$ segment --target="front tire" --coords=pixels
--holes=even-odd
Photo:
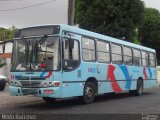
[[[55,102],[56,99],[54,98],[44,97],[42,98],[45,102],[50,103],[51,103]]]
[[[95,98],[95,85],[91,82],[86,82],[85,87],[84,85],[84,89],[83,96],[81,98],[83,103],[88,104],[93,102]]]
[[[5,88],[6,84],[5,80],[0,80],[0,91],[3,91]]]

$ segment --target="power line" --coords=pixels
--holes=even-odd
[[[20,0],[0,0],[0,2],[5,2],[16,1],[22,1]]]
[[[21,2],[24,0],[0,0],[0,6],[4,6],[2,7],[7,6],[14,3]]]
[[[17,8],[9,9],[3,9],[1,10],[0,8],[0,12],[12,11],[16,11],[17,10],[30,8],[34,7],[39,6],[50,3],[55,2],[57,0],[52,0],[50,1],[41,3],[29,6]],[[0,0],[2,1],[4,0]]]

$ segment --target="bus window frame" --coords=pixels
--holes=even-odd
[[[62,51],[62,64],[61,62],[62,66],[62,71],[66,72],[70,72],[75,70],[79,67],[81,63],[81,59],[80,48],[80,41],[76,39],[64,37],[62,37],[62,43],[61,41],[62,45],[62,49],[61,47]],[[64,46],[64,38],[70,39],[74,40],[78,42],[79,52],[78,51],[79,56],[79,60],[76,61],[79,61],[79,64],[77,65],[78,66],[73,69],[64,69],[64,61],[68,59],[64,59],[64,48],[63,50]]]
[[[141,49],[133,48],[132,47],[133,53],[133,65],[136,66],[142,66],[142,58]],[[141,61],[140,65],[136,65],[134,62],[134,56],[135,58],[134,54],[135,56],[134,51],[135,50],[136,50],[140,52],[140,61]]]
[[[82,34],[81,39],[81,50],[82,56],[82,60],[86,62],[96,62],[97,60],[97,51],[96,53],[97,50],[96,45],[97,47],[95,38],[84,36]],[[95,60],[84,60],[83,53],[83,49],[88,50],[95,51]],[[86,38],[94,41],[94,46],[95,50],[83,48],[83,38]]]
[[[156,63],[156,53],[150,52],[148,52],[149,56],[149,67],[154,68],[156,68],[157,64]],[[154,56],[154,64],[156,65],[152,66],[150,65],[150,61],[151,63],[150,58],[150,54],[153,54]],[[153,61],[153,60],[152,59],[152,61]]]
[[[106,43],[109,45],[109,52],[99,51],[97,50],[99,49],[96,49],[97,56],[97,62],[102,63],[109,63],[107,64],[111,63],[111,47],[110,42],[98,39],[96,41],[96,48],[97,48],[97,43],[98,41]],[[98,61],[98,52],[108,53],[110,58],[108,59],[110,59],[109,62],[102,62]]]
[[[115,42],[110,42],[111,50],[110,54],[111,56],[111,62],[114,64],[120,65],[124,64],[123,59],[123,55],[122,44],[114,43]],[[111,52],[113,51],[112,48],[112,44],[115,45],[122,47],[121,48],[121,54],[113,53]],[[119,55],[121,55],[122,61],[121,63],[117,63],[113,62],[113,59],[112,54]]]
[[[149,56],[149,52],[144,50],[141,50],[141,54],[142,56],[142,52],[145,52],[145,55],[147,52],[148,56],[148,62],[147,60],[148,63],[149,64],[144,66],[143,63],[143,59],[145,58],[142,57],[141,57],[142,61],[142,65],[140,66],[146,67],[150,66],[150,61]],[[147,59],[145,59],[145,60],[146,60]]]
[[[121,47],[123,47],[122,51],[123,49],[123,64],[127,66],[133,66],[133,47],[129,47],[129,46],[124,45]],[[127,55],[124,55],[124,47],[131,49],[131,53],[132,55],[131,56],[127,56],[127,57],[131,57],[132,59],[132,64],[125,64],[124,59],[124,57]]]

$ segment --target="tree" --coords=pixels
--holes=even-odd
[[[145,46],[152,48],[154,48],[157,52],[158,63],[160,63],[160,12],[158,10],[151,8],[147,8],[146,7],[145,12],[144,20],[141,26],[140,27],[139,32],[140,30],[140,35],[141,43]]]
[[[13,38],[16,31],[16,27],[14,26],[12,26],[12,27],[8,29],[2,28],[0,28],[0,41],[9,40]]]
[[[128,41],[134,42],[134,35],[135,29],[136,29],[140,26],[138,26],[142,21],[144,10],[144,3],[140,0],[76,0],[76,16],[75,14],[76,23],[78,23],[80,27],[85,29],[103,34],[118,38],[127,40]]]

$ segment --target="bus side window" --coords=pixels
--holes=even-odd
[[[82,40],[82,48],[83,60],[88,61],[95,61],[96,59],[95,43],[96,42],[92,39],[83,37]]]
[[[133,50],[133,64],[137,66],[141,66],[141,54],[140,50],[134,49]]]
[[[63,66],[64,70],[72,70],[79,66],[80,61],[79,48],[79,42],[75,40],[71,39],[73,40],[67,38],[64,38],[63,41],[63,55],[64,53],[63,58],[64,58],[63,62]],[[70,44],[69,39],[71,42]]]
[[[112,63],[117,64],[122,64],[122,47],[119,45],[113,44],[112,42],[111,46],[112,50]]]
[[[156,54],[150,53],[149,52],[149,56],[150,60],[149,58],[150,66],[151,67],[155,67],[156,66],[155,55]]]
[[[123,47],[123,52],[124,64],[127,65],[132,65],[133,64],[132,57],[132,49],[128,47],[123,46],[125,47]]]
[[[144,66],[148,66],[149,64],[149,56],[147,52],[142,51],[142,65]]]
[[[97,50],[98,62],[107,63],[111,62],[110,61],[110,48],[109,43],[101,41],[97,41]]]

